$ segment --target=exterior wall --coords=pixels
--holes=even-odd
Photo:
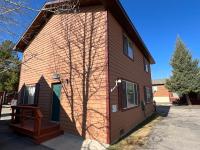
[[[144,71],[144,63],[143,58],[144,58],[142,53],[134,44],[134,59],[133,61],[123,54],[123,30],[116,20],[114,18],[109,12],[108,15],[108,34],[109,64],[109,79],[110,89],[115,86],[115,82],[118,78],[122,78],[139,84],[140,97],[140,101],[144,100],[144,86],[148,86],[151,87],[151,74]],[[132,129],[137,125],[143,121],[147,116],[152,114],[154,109],[153,107],[153,103],[150,103],[146,105],[146,112],[144,112],[140,106],[124,111],[111,112],[110,116],[111,120],[110,125],[111,131],[111,143],[115,142],[117,140],[121,137],[120,132],[120,130],[124,130],[124,133],[126,133]],[[117,88],[114,92],[110,93],[110,110],[112,107],[112,105],[118,105],[119,107],[118,100],[118,92]],[[134,42],[134,39],[131,40]]]
[[[153,85],[153,88],[157,90],[152,91],[154,92],[153,96],[154,94],[154,99],[156,102],[157,103],[164,103],[162,104],[166,103],[169,103],[174,101],[175,100],[179,99],[178,95],[175,93],[169,92],[169,90],[164,86],[166,85]]]
[[[163,85],[157,85],[153,87],[157,87],[157,91],[154,92],[154,97],[169,97],[169,92],[167,88]]]
[[[68,14],[54,15],[34,39],[24,52],[23,61],[20,78],[19,93],[24,83],[31,84],[38,83],[40,84],[39,97],[39,105],[46,120],[51,120],[52,88],[51,90],[52,83],[60,82],[61,80],[62,85],[60,121],[62,127],[65,131],[80,135],[83,135],[83,127],[84,107],[86,107],[87,121],[86,128],[86,138],[94,139],[104,143],[108,143],[108,131],[107,102],[108,96],[106,88],[108,86],[107,77],[107,59],[106,46],[107,15],[106,11],[100,6],[95,7],[84,8],[79,14]],[[89,100],[87,104],[83,103],[83,96],[84,90],[86,90],[87,83],[83,86],[83,78],[82,74],[84,67],[89,65],[90,62],[91,69],[89,87],[88,91]],[[55,73],[59,73],[61,77],[60,80],[53,80],[51,76]],[[91,30],[91,24],[93,24],[94,33]],[[82,60],[84,54],[85,56],[85,62]],[[86,37],[84,41],[81,37]],[[90,57],[92,59],[89,63]]]
[[[157,104],[161,103],[159,104],[166,104],[170,102],[170,98],[168,97],[154,97],[153,99]]]

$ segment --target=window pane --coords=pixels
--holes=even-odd
[[[121,91],[122,95],[122,107],[125,108],[127,107],[127,103],[126,90],[126,82],[124,81],[122,81],[122,93]]]
[[[153,92],[157,92],[158,90],[157,86],[153,86]]]
[[[28,93],[29,91],[28,100],[28,104],[34,104],[35,91],[35,87],[33,85],[32,87],[28,87]]]
[[[134,91],[135,95],[134,93],[135,97],[135,105],[138,105],[138,93],[137,84],[134,84]]]
[[[134,54],[133,50],[133,46],[132,43],[127,36],[124,35],[123,38],[123,50],[125,55],[132,59],[133,59],[133,54],[134,56],[133,52]]]
[[[144,58],[144,67],[146,72],[149,72],[149,64],[146,58]]]
[[[152,96],[151,89],[147,87],[146,88],[146,98],[147,102],[150,102],[151,100],[151,94]]]
[[[24,98],[24,104],[34,104],[35,92],[35,86],[26,86],[26,88]]]
[[[128,45],[128,56],[133,59],[133,51],[132,44],[130,42]]]
[[[149,66],[150,65],[146,64],[146,72],[149,72]]]
[[[127,85],[127,96],[128,106],[130,107],[134,105],[135,105],[135,92],[134,94],[133,84],[128,82]]]
[[[123,50],[125,55],[128,55],[128,40],[126,36],[123,36]]]

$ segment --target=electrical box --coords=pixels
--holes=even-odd
[[[117,105],[112,105],[112,112],[117,112],[118,110]]]

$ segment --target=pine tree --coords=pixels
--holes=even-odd
[[[193,92],[193,93],[197,93],[200,92],[200,70],[198,65],[199,63],[199,61],[195,59],[193,59],[191,54],[187,47],[185,45],[180,38],[177,38],[175,51],[172,57],[171,61],[172,71],[172,75],[169,80],[167,80],[166,86],[170,91],[178,93],[179,96],[186,96],[187,101],[190,106],[191,103],[189,94]]]
[[[0,44],[0,91],[8,91],[8,92],[17,90],[18,86],[19,74],[19,63],[20,65],[19,59],[16,52],[12,50],[14,46],[14,43],[11,41],[6,40]]]

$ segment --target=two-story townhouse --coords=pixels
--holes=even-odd
[[[87,138],[110,144],[114,143],[153,113],[154,109],[152,100],[151,79],[151,70],[150,65],[155,63],[154,60],[122,6],[118,0],[80,0],[79,12],[68,12],[56,13],[42,9],[38,15],[16,45],[15,49],[19,51],[23,52],[23,57],[20,76],[19,93],[19,105],[33,105],[40,108],[43,115],[43,120],[50,122],[56,122],[60,124],[62,130]],[[59,4],[55,1],[45,4],[44,8],[50,9]]]

